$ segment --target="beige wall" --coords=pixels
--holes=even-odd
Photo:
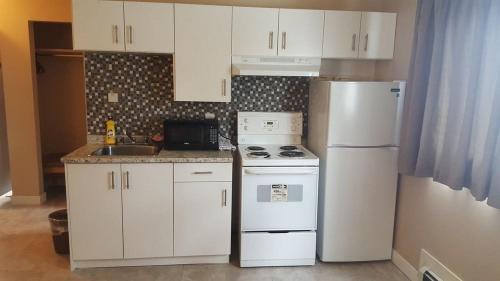
[[[1,72],[1,60],[0,63],[0,195],[4,194],[10,190],[10,174],[9,167],[8,148],[6,128],[5,111],[4,101],[3,84]]]
[[[20,0],[12,1],[0,0],[0,52],[2,56],[4,86],[11,175],[14,196],[38,196],[42,194],[40,141],[39,126],[37,118],[37,99],[34,75],[33,62],[31,54],[29,23],[30,20],[43,21],[71,21],[70,0]]]
[[[400,181],[397,211],[395,241],[394,248],[417,269],[421,249],[425,249],[447,266],[455,273],[465,281],[500,281],[500,210],[489,207],[484,203],[475,201],[468,190],[454,191],[443,185],[434,182],[430,179],[403,176]],[[411,55],[411,48],[416,8],[416,0],[384,0],[384,8],[398,12],[398,21],[396,47],[394,60],[386,62],[380,62],[376,64],[375,76],[380,79],[407,79]]]
[[[43,67],[45,71],[37,75],[38,92],[40,119],[40,126],[43,155],[50,154],[61,154],[68,153],[85,144],[87,140],[86,131],[86,117],[84,83],[83,58],[71,57],[62,57],[38,56],[38,61]]]

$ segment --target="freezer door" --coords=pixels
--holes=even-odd
[[[330,104],[328,140],[328,146],[366,146],[399,145],[399,127],[403,103],[403,97],[404,89],[400,89],[400,84],[391,82],[332,82],[329,105]]]
[[[397,185],[397,148],[329,148],[327,154],[325,178],[321,182],[318,199],[323,201],[319,204],[318,227],[318,239],[317,250],[321,261],[358,261],[385,260],[391,258]]]

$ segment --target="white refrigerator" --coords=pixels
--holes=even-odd
[[[399,145],[399,138],[404,98],[405,82],[353,82],[316,80],[311,82],[309,99],[308,146],[320,159],[319,200],[318,211],[317,254],[322,261],[331,262],[384,260],[391,259],[398,175],[397,164]]]

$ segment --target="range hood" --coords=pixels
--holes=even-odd
[[[232,56],[232,76],[243,76],[247,75],[252,76],[303,76],[318,77],[320,72],[321,60],[320,58],[276,57],[258,57],[236,56]]]

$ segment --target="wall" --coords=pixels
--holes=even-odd
[[[419,265],[419,257],[421,249],[425,249],[448,267],[465,281],[498,281],[500,277],[500,210],[492,208],[481,202],[476,202],[468,190],[454,191],[443,185],[434,182],[430,179],[402,176],[400,182],[398,200],[394,249],[417,269]],[[375,72],[376,77],[380,79],[407,79],[411,55],[411,49],[416,9],[416,0],[386,0],[382,2],[385,9],[399,12],[395,56],[394,60],[385,62],[377,62]]]
[[[22,0],[12,1],[0,0],[0,50],[2,57],[7,126],[12,184],[14,198],[24,198],[31,203],[35,203],[43,197],[43,191],[41,167],[41,153],[37,106],[36,82],[33,64],[34,60],[32,56],[32,45],[30,39],[29,21],[33,20],[40,21],[71,21],[70,0]]]
[[[87,140],[86,133],[86,113],[84,85],[83,57],[69,57],[37,56],[37,60],[43,68],[45,72],[37,74],[38,93],[40,118],[40,125],[42,149],[43,155],[52,154],[64,154],[72,151],[85,144]]]
[[[0,196],[11,190],[10,183],[9,159],[8,156],[8,148],[6,128],[5,111],[4,97],[2,76],[1,71],[2,66],[0,60]]]
[[[221,134],[235,140],[236,132],[236,111],[302,111],[304,118],[304,124],[307,125],[307,114],[309,78],[303,77],[271,77],[241,76],[232,78],[232,99],[230,103],[189,102],[173,102],[173,59],[171,55],[150,55],[99,53],[87,53],[85,57],[85,65],[88,133],[94,135],[105,135],[105,121],[110,115],[117,123],[117,130],[119,134],[123,134],[123,129],[138,135],[161,133],[163,127],[162,123],[165,118],[174,119],[203,119],[205,113],[214,113],[220,124]],[[111,91],[119,94],[119,103],[108,103],[107,95]],[[306,126],[303,132],[307,132]]]

